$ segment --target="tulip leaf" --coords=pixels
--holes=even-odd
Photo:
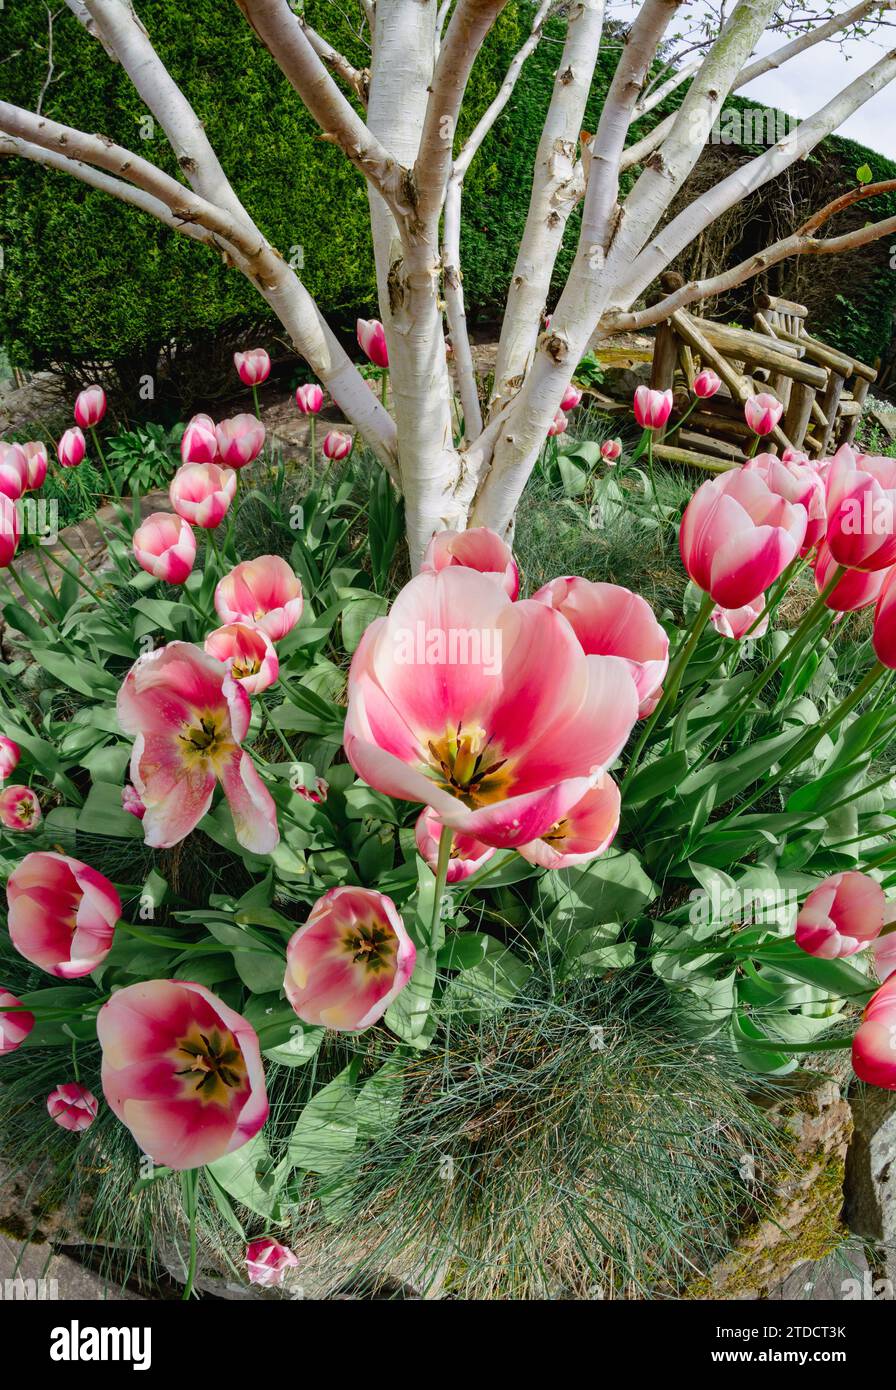
[[[299,1116],[289,1141],[287,1157],[290,1165],[319,1174],[329,1174],[339,1169],[347,1162],[355,1147],[358,1129],[356,1114],[356,1078],[360,1059],[356,1059],[309,1100]]]
[[[213,1178],[233,1200],[269,1221],[280,1222],[279,1198],[280,1190],[264,1136],[258,1133],[242,1147],[206,1165]]]
[[[325,1032],[324,1028],[300,1023],[293,1014],[293,1021],[290,1027],[290,1036],[288,1041],[264,1049],[264,1055],[267,1059],[289,1067],[297,1067],[303,1065],[315,1057],[320,1048]]]
[[[655,887],[633,853],[607,855],[584,866],[547,872],[539,882],[537,888],[540,906],[545,916],[556,914],[555,918],[582,915],[582,925],[630,921],[637,917],[656,893]]]
[[[78,814],[78,829],[81,833],[143,840],[143,830],[141,820],[123,809],[121,795],[121,786],[98,781],[91,786],[84,804]]]
[[[632,779],[626,790],[625,803],[630,806],[641,804],[664,793],[679,784],[687,774],[690,758],[683,750],[668,754],[643,767]]]
[[[434,1032],[434,1024],[431,1019],[432,997],[436,979],[436,957],[429,947],[418,945],[414,970],[411,978],[386,1011],[384,1018],[386,1025],[404,1042],[416,1047],[427,1047]]]
[[[359,1091],[355,1108],[359,1138],[368,1142],[378,1141],[392,1130],[399,1121],[404,1093],[406,1061],[400,1054],[394,1054],[388,1058],[374,1075],[366,1081]]]

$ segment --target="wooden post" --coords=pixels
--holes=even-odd
[[[815,388],[796,381],[792,386],[789,404],[784,419],[784,431],[791,440],[795,448],[802,449],[815,397]]]
[[[836,429],[838,409],[845,384],[845,378],[841,373],[830,370],[828,386],[821,401],[821,408],[826,418],[826,426],[821,443],[821,455],[827,454]]]
[[[862,411],[861,408],[866,400],[871,382],[865,377],[857,377],[853,392],[853,401],[859,405],[860,409],[845,419],[839,435],[836,440],[837,445],[853,443]]]

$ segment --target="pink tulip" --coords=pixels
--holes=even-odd
[[[797,918],[795,938],[798,946],[811,955],[827,959],[846,957],[854,954],[879,936],[884,924],[885,895],[879,884],[868,875],[857,871],[846,871],[827,878],[810,893],[801,907]]]
[[[206,414],[196,414],[187,425],[181,441],[181,455],[183,464],[213,464],[218,458],[218,443],[215,424],[211,417]]]
[[[826,472],[827,544],[835,561],[840,565],[869,572],[887,568],[896,561],[896,460],[867,456],[857,456],[847,444],[837,451]]]
[[[298,1258],[290,1248],[270,1238],[263,1238],[251,1242],[247,1247],[246,1260],[249,1282],[264,1287],[273,1287],[281,1285],[288,1269],[296,1267],[299,1263]]]
[[[35,1018],[32,1013],[23,1009],[18,998],[8,991],[0,988],[0,1057],[13,1052],[22,1044],[34,1027]]]
[[[74,417],[77,425],[84,429],[93,428],[99,424],[105,416],[107,407],[106,395],[103,389],[97,385],[92,385],[79,393],[76,399],[74,409]]]
[[[722,384],[721,379],[715,371],[707,368],[698,373],[694,380],[693,391],[696,396],[701,399],[707,399],[713,397],[719,390]]]
[[[619,789],[611,775],[607,772],[594,787],[542,836],[528,844],[519,846],[519,854],[527,861],[547,869],[562,869],[589,862],[606,851],[615,837],[619,822],[621,801]]]
[[[638,696],[627,662],[611,656],[586,656],[567,619],[540,601],[513,601],[493,579],[461,566],[450,566],[436,574],[419,574],[401,590],[388,616],[374,621],[364,634],[350,667],[344,746],[350,763],[369,785],[392,796],[430,806],[443,824],[495,847],[515,848],[542,836],[579,801],[623,748],[637,717]]]
[[[12,872],[7,883],[8,923],[12,944],[21,955],[50,974],[66,980],[90,974],[104,960],[112,947],[115,927],[121,915],[121,901],[113,885],[105,876],[81,861],[59,853],[38,851],[26,855]]]
[[[30,441],[21,446],[26,459],[27,476],[26,491],[33,491],[39,489],[44,483],[48,469],[48,455],[46,445],[40,441]]]
[[[26,456],[21,446],[17,445],[6,446],[0,443],[0,492],[13,501],[18,500],[28,488],[28,465]]]
[[[223,578],[216,587],[214,601],[216,610],[223,624],[241,623],[251,627],[259,627],[275,642],[280,641],[298,622],[304,609],[301,583],[288,563],[280,557],[269,555],[240,563]]]
[[[547,433],[550,438],[565,433],[568,427],[568,419],[562,410],[558,410],[555,415],[548,429]]]
[[[750,429],[759,436],[763,436],[773,431],[777,425],[783,413],[783,405],[771,393],[760,393],[752,397],[748,398],[744,405],[744,413],[746,421]]]
[[[583,392],[571,384],[567,388],[560,402],[560,412],[567,412],[578,407],[583,399]]]
[[[728,639],[738,641],[742,640],[749,635],[753,639],[758,639],[767,633],[769,622],[768,615],[759,620],[765,609],[765,595],[763,594],[751,602],[736,609],[714,608],[710,616],[713,625],[719,634]]]
[[[853,1067],[857,1076],[866,1083],[890,1090],[896,1089],[896,976],[890,976],[871,998],[863,1013],[863,1020],[854,1037],[852,1052]]]
[[[249,696],[231,676],[224,665],[191,643],[175,641],[138,659],[126,677],[118,696],[118,721],[124,732],[135,737],[130,766],[130,778],[145,807],[144,839],[151,847],[168,848],[184,839],[207,814],[218,779],[230,806],[237,839],[244,848],[261,855],[271,853],[279,841],[276,808],[248,753],[241,748],[250,723]]]
[[[299,385],[296,392],[296,403],[298,408],[303,415],[318,414],[322,408],[324,398],[322,389],[317,383]]]
[[[19,745],[12,740],[4,736],[0,736],[0,783],[5,782],[16,768],[20,760],[21,752]]]
[[[122,788],[121,798],[123,810],[141,820],[145,816],[146,808],[133,785],[129,783]]]
[[[658,622],[649,604],[642,598],[623,587],[605,583],[596,583],[580,577],[561,577],[544,586],[533,595],[533,600],[559,611],[571,625],[586,655],[619,657],[626,661],[635,684],[639,702],[639,718],[651,713],[653,699],[659,692],[669,664],[669,644],[667,635]]]
[[[192,525],[207,529],[215,529],[225,517],[236,493],[237,475],[235,470],[212,464],[186,464],[177,471],[170,485],[169,496],[176,514]]]
[[[296,794],[305,800],[315,804],[322,804],[327,800],[329,791],[329,784],[323,777],[316,777],[314,788],[303,785],[294,788]]]
[[[65,1083],[56,1087],[47,1098],[47,1109],[52,1119],[64,1129],[74,1132],[83,1132],[93,1124],[98,1113],[99,1103],[95,1096],[85,1087],[77,1083]]]
[[[235,352],[233,360],[241,381],[245,385],[251,387],[260,385],[267,379],[271,370],[271,360],[267,351],[262,348],[256,348],[241,352]]]
[[[510,548],[497,533],[484,526],[461,532],[446,530],[435,534],[427,547],[420,572],[437,573],[448,566],[463,566],[489,575],[502,585],[513,601],[517,598],[519,591],[519,571]]]
[[[220,462],[231,468],[240,469],[253,461],[261,452],[264,446],[266,433],[264,424],[253,415],[243,413],[222,422],[216,426],[216,435]]]
[[[328,432],[324,438],[322,446],[324,455],[331,460],[341,460],[351,453],[353,445],[353,437],[337,430],[333,430]]]
[[[807,530],[800,552],[804,557],[824,539],[826,525],[826,505],[824,484],[816,470],[797,461],[785,461],[771,454],[761,454],[744,464],[745,470],[759,472],[770,491],[792,504],[803,506],[807,515]]]
[[[465,880],[491,859],[496,852],[494,848],[486,845],[467,835],[455,834],[452,841],[450,857],[446,880],[449,884]],[[426,807],[420,814],[415,824],[415,838],[418,852],[435,874],[437,870],[438,854],[442,825],[430,807]]]
[[[879,662],[891,669],[896,669],[896,577],[896,566],[886,572],[875,609],[872,640],[874,650]],[[864,576],[869,579],[878,576]]]
[[[680,526],[679,542],[682,561],[692,581],[723,608],[739,608],[756,600],[800,552],[809,522],[805,508],[788,502],[770,489],[759,471],[743,466],[702,483],[688,504]]]
[[[289,1003],[303,1022],[342,1031],[362,1031],[378,1021],[412,976],[417,952],[391,899],[371,889],[342,886],[327,891],[312,908],[307,921],[289,940],[284,988]]]
[[[250,695],[257,694],[275,684],[279,674],[279,661],[271,640],[263,629],[250,627],[241,623],[233,623],[221,627],[211,632],[205,639],[204,650],[228,667],[231,675]]]
[[[133,553],[140,567],[156,579],[170,584],[179,585],[184,583],[192,570],[196,555],[196,541],[193,531],[187,522],[169,513],[154,513],[147,518],[133,534]]]
[[[870,944],[870,954],[873,960],[875,973],[880,981],[888,979],[896,970],[896,931],[890,930],[885,932]],[[890,901],[885,904],[884,919],[884,927],[893,927],[896,922],[896,902]]]
[[[657,430],[663,428],[669,419],[673,406],[673,394],[671,389],[663,391],[654,390],[642,384],[635,390],[633,406],[635,418],[638,424],[647,429]]]
[[[0,568],[7,567],[15,555],[21,534],[19,516],[15,503],[9,498],[0,493]]]
[[[384,329],[382,323],[376,319],[365,320],[358,318],[357,323],[357,338],[360,346],[370,360],[377,366],[384,369],[389,367],[388,351]]]
[[[615,464],[621,456],[623,448],[621,439],[616,438],[603,441],[600,447],[600,453],[602,458],[609,464]]]
[[[552,320],[552,314],[546,314],[543,319],[544,327],[545,331],[549,331],[551,326]]]
[[[102,1086],[109,1107],[132,1134],[139,1147],[157,1163],[179,1171],[201,1167],[243,1146],[262,1129],[269,1111],[257,1034],[248,1022],[202,985],[178,980],[148,980],[117,990],[98,1013],[97,1032],[102,1051]]]
[[[60,464],[65,468],[71,468],[79,466],[83,461],[86,450],[86,444],[84,436],[80,428],[73,427],[65,431],[57,445],[57,453]]]
[[[825,600],[825,607],[837,612],[857,611],[875,602],[880,594],[889,571],[883,570],[868,572],[847,568]],[[822,540],[818,546],[813,569],[817,592],[821,594],[834,576],[837,565],[826,543]]]
[[[5,829],[20,832],[36,830],[42,819],[42,814],[39,800],[35,792],[29,787],[21,785],[11,785],[0,791],[0,823]]]
[[[796,448],[789,447],[784,449],[781,455],[781,460],[785,463],[795,463],[815,468],[816,466],[808,454],[804,451]]]

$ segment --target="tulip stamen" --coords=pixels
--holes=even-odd
[[[375,921],[356,925],[344,936],[344,947],[351,956],[354,964],[363,964],[368,971],[375,972],[393,968],[393,960],[396,950],[396,940],[386,927]]]
[[[465,734],[462,725],[449,729],[442,740],[430,739],[427,745],[432,761],[426,772],[459,799],[472,806],[499,799],[503,792],[501,785],[483,786],[504,768],[509,759],[501,758],[485,763],[493,736],[486,737],[483,728],[475,728]]]
[[[232,1035],[228,1033],[220,1034],[214,1032],[211,1037],[199,1031],[197,1041],[193,1038],[180,1039],[177,1049],[191,1060],[189,1066],[176,1070],[175,1075],[197,1080],[191,1089],[193,1093],[202,1095],[203,1099],[226,1102],[227,1091],[239,1088],[245,1083],[246,1071],[243,1056]]]

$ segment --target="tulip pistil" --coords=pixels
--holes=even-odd
[[[230,1032],[214,1030],[209,1034],[198,1031],[178,1041],[177,1052],[187,1055],[188,1065],[177,1070],[175,1074],[189,1079],[189,1090],[206,1100],[227,1103],[227,1091],[243,1087],[247,1076],[244,1058],[235,1038]]]
[[[352,957],[354,964],[362,964],[370,973],[393,969],[397,943],[394,933],[384,924],[375,920],[364,923],[357,923],[348,931],[343,939],[344,948]]]
[[[471,808],[499,799],[505,794],[504,789],[509,773],[500,778],[496,775],[505,767],[508,760],[494,757],[494,750],[490,750],[491,739],[480,726],[466,731],[460,723],[455,728],[449,728],[441,740],[429,740],[428,747],[432,760],[428,773]]]

